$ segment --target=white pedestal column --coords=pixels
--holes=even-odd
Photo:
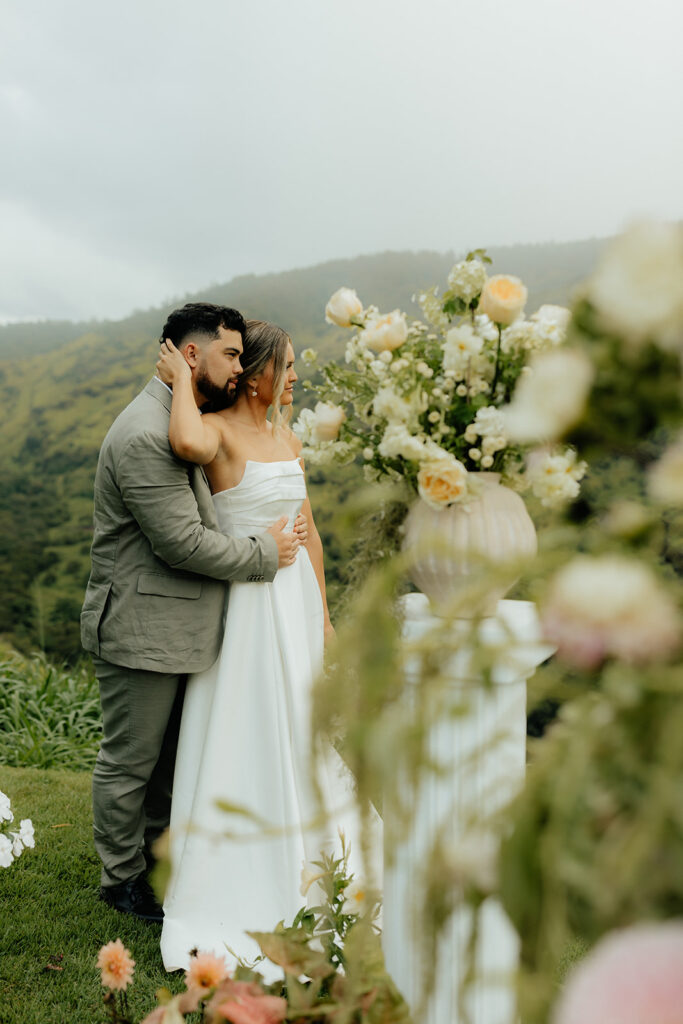
[[[445,718],[435,726],[430,737],[430,756],[448,770],[439,776],[431,775],[419,787],[411,830],[385,865],[383,913],[383,944],[387,968],[415,1015],[420,1004],[423,956],[415,922],[425,856],[438,834],[457,852],[458,841],[471,829],[472,818],[490,816],[522,786],[525,768],[526,730],[526,682],[539,664],[554,652],[552,647],[542,642],[535,607],[531,602],[501,601],[495,616],[480,621],[479,642],[495,650],[491,687],[485,685],[472,666],[472,649],[459,648],[450,665],[454,704],[468,700],[465,714]],[[466,1001],[469,1024],[515,1024],[513,981],[518,961],[518,938],[500,905],[491,898],[484,903],[476,959],[476,978],[469,988]],[[415,1024],[466,1024],[458,1009],[458,990],[465,966],[471,913],[464,907],[453,915],[439,942],[436,979],[426,1010]],[[406,596],[404,636],[407,642],[420,639],[435,623],[425,596],[420,593]],[[455,623],[466,634],[470,624]]]

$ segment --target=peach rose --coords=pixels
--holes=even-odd
[[[368,346],[376,351],[391,351],[399,347],[407,340],[408,330],[405,315],[398,310],[381,316],[376,315],[369,318],[361,337]]]
[[[340,427],[346,418],[345,410],[340,406],[335,405],[331,403],[324,403],[318,402],[314,411],[314,421],[313,430],[316,440],[321,441],[334,441],[338,436]]]
[[[349,327],[362,316],[363,306],[355,290],[343,286],[335,292],[327,303],[325,310],[325,321],[344,327]]]
[[[461,462],[453,458],[424,463],[418,474],[418,490],[421,498],[433,508],[439,509],[459,500],[467,493],[467,470]]]
[[[527,289],[518,277],[498,274],[488,279],[482,292],[478,309],[479,313],[485,314],[497,324],[508,325],[518,318],[522,313],[527,300]]]

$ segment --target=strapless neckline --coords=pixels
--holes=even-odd
[[[245,460],[245,468],[241,479],[237,484],[229,488],[225,488],[219,491],[211,493],[213,498],[221,495],[231,493],[237,490],[244,482],[247,475],[247,470],[250,465],[260,466],[281,465],[298,464],[300,469],[299,458],[297,457],[287,460],[276,460],[266,461],[249,459]]]

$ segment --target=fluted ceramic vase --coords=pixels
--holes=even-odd
[[[535,556],[537,549],[536,531],[521,496],[500,483],[499,473],[471,473],[475,496],[439,509],[432,508],[420,498],[412,506],[405,521],[403,549],[410,557],[409,575],[418,589],[427,595],[435,612],[451,609],[459,617],[493,614],[498,602],[518,579],[521,564]]]

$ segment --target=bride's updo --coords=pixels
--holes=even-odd
[[[291,415],[291,406],[281,411],[280,400],[286,381],[287,349],[291,339],[283,329],[273,323],[259,320],[247,320],[241,360],[243,370],[237,386],[236,397],[247,391],[247,380],[260,375],[272,361],[273,375],[272,380],[273,396],[271,420],[274,430],[287,423]]]

